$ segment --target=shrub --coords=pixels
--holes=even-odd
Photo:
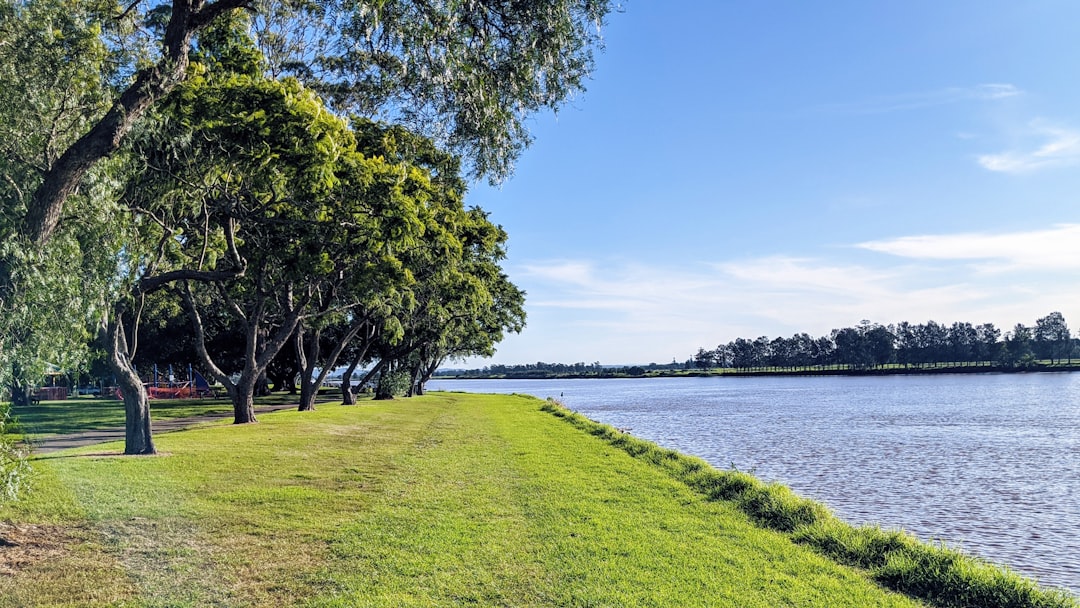
[[[22,444],[20,435],[16,433],[16,426],[11,416],[10,405],[6,403],[0,403],[0,505],[16,500],[28,487],[31,471],[28,461],[29,450]]]
[[[375,399],[391,399],[397,396],[402,396],[409,390],[411,382],[411,376],[406,370],[393,370],[395,371],[384,370],[380,375],[376,386],[375,395]]]

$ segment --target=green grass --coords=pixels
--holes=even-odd
[[[741,471],[717,471],[701,459],[690,457],[623,433],[611,426],[598,423],[565,408],[552,399],[543,406],[544,410],[636,458],[649,463],[712,500],[731,502],[762,527],[791,534],[791,539],[839,562],[863,569],[884,586],[946,608],[1076,608],[1080,603],[1066,592],[1040,589],[1034,582],[1006,569],[948,547],[923,543],[903,532],[885,530],[872,526],[854,527],[836,518],[822,504],[798,496],[785,486],[774,483],[767,484]]]
[[[36,405],[13,408],[12,414],[18,422],[19,430],[34,439],[50,435],[74,433],[79,431],[124,426],[124,407],[122,401],[110,398],[73,397],[67,400],[43,401]],[[157,420],[188,417],[207,414],[232,412],[232,406],[227,398],[210,399],[173,399],[151,400],[151,418]],[[283,393],[276,393],[267,397],[255,398],[256,406],[299,402],[299,395],[290,395]]]
[[[33,462],[39,471],[36,490],[28,499],[0,511],[0,519],[41,537],[49,558],[27,561],[0,579],[0,605],[143,606],[731,606],[909,607],[922,604],[874,584],[863,569],[843,566],[780,532],[759,526],[732,501],[714,500],[659,467],[578,430],[542,410],[544,402],[522,396],[435,394],[420,398],[263,415],[259,425],[218,425],[159,436],[157,443],[164,457],[109,457],[119,444],[44,455]]]

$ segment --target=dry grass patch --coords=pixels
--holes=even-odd
[[[17,524],[6,522],[0,522],[0,576],[10,576],[35,564],[48,560],[56,560],[68,553],[68,547],[73,543],[66,529],[60,526],[31,524]]]
[[[121,566],[102,553],[102,548],[91,540],[93,535],[85,528],[43,524],[18,524],[0,521],[0,607],[40,605],[89,607],[115,605],[132,597],[135,591],[125,578]]]

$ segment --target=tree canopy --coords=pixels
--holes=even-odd
[[[432,3],[420,0],[297,0],[138,0],[126,6],[105,0],[70,0],[66,5],[84,36],[80,39],[108,58],[94,74],[111,85],[93,107],[82,108],[76,140],[65,143],[42,169],[40,181],[29,189],[20,231],[33,242],[47,242],[61,220],[66,199],[77,192],[90,168],[114,154],[144,114],[190,75],[188,67],[198,35],[241,9],[255,19],[251,31],[268,58],[263,67],[274,77],[290,74],[325,95],[338,113],[352,112],[404,125],[465,156],[474,176],[505,177],[529,139],[525,118],[542,109],[554,109],[584,87],[605,18],[612,8],[610,0],[489,0]],[[4,0],[5,21],[22,19],[22,13],[54,0]],[[50,50],[65,45],[47,41]]]
[[[156,353],[175,358],[197,355],[201,369],[226,387],[234,403],[237,422],[254,421],[251,399],[273,363],[292,349],[299,369],[325,368],[344,352],[370,364],[378,343],[392,363],[416,371],[448,356],[489,352],[505,331],[519,331],[524,322],[523,295],[500,270],[506,234],[479,210],[465,210],[463,165],[475,176],[500,178],[529,139],[521,121],[541,108],[553,108],[581,88],[608,4],[576,1],[439,3],[401,2],[138,1],[122,6],[106,0],[0,0],[0,81],[7,104],[0,112],[6,157],[0,161],[4,204],[0,214],[0,307],[4,312],[0,361],[13,389],[31,387],[46,363],[75,366],[96,334],[127,404],[129,453],[153,453],[147,395],[135,364]],[[303,346],[322,344],[321,334],[338,340],[328,358]],[[149,328],[160,344],[139,355],[139,337]],[[182,312],[189,320],[182,325],[169,318]],[[180,334],[173,349],[160,348]],[[23,87],[25,99],[9,94]]]

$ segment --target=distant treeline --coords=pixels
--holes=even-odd
[[[1052,312],[1031,326],[1019,324],[1004,332],[992,323],[955,322],[947,325],[932,321],[920,324],[906,322],[884,325],[865,320],[855,326],[832,330],[828,335],[817,337],[802,332],[789,338],[763,336],[753,339],[739,338],[711,349],[699,348],[696,354],[684,361],[623,367],[593,363],[544,363],[509,365],[497,364],[470,370],[446,369],[436,372],[437,376],[487,378],[630,377],[641,376],[698,375],[724,373],[796,373],[803,374],[832,373],[920,373],[938,371],[982,371],[1035,369],[1047,365],[1062,366],[1080,362],[1080,339],[1074,339],[1061,312]]]
[[[668,364],[651,363],[647,365],[618,367],[620,366],[601,365],[598,361],[587,365],[582,362],[570,364],[538,362],[534,364],[504,365],[496,364],[477,369],[465,370],[446,369],[436,372],[436,376],[477,377],[533,378],[572,377],[643,376],[650,372],[689,369],[694,363],[689,360],[685,362],[672,362]]]
[[[931,321],[921,324],[904,323],[882,325],[865,320],[854,327],[835,329],[825,336],[813,337],[806,333],[796,334],[790,338],[761,336],[755,339],[739,338],[711,349],[701,348],[691,359],[697,369],[728,368],[738,370],[768,369],[797,371],[801,369],[836,367],[859,370],[893,366],[917,368],[956,364],[977,364],[1011,369],[1035,367],[1042,360],[1052,364],[1071,363],[1079,348],[1060,312],[1053,312],[1037,320],[1034,326],[1019,324],[1004,333],[991,323],[976,325],[965,321],[946,325]]]

